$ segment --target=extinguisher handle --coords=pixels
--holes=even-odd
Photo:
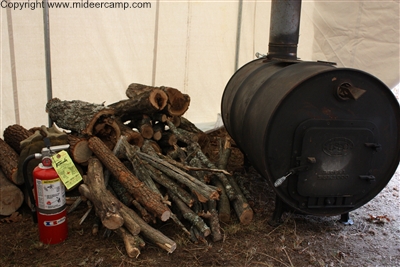
[[[32,188],[33,187],[30,182],[28,176],[28,163],[33,159],[40,159],[42,156],[42,154],[36,153],[31,155],[30,155],[24,160],[23,165],[23,175],[25,187],[29,196],[31,204],[31,210],[34,223],[37,223],[37,217],[35,199],[33,195]]]

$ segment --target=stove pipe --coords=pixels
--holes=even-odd
[[[297,60],[297,48],[299,37],[299,31],[301,7],[301,0],[272,0],[271,7],[270,32],[269,41],[269,49],[267,57],[270,59],[276,58],[277,59],[284,59]]]

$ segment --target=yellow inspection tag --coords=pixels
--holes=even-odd
[[[52,156],[52,165],[55,170],[64,184],[67,190],[68,190],[77,184],[81,181],[82,181],[82,178],[79,172],[71,159],[68,154],[65,150],[63,150]]]

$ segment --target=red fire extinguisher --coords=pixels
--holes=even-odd
[[[68,233],[68,229],[66,213],[66,206],[65,187],[57,173],[52,166],[52,161],[51,156],[62,150],[68,149],[70,145],[52,146],[50,145],[42,149],[41,153],[36,153],[29,156],[25,159],[23,166],[23,172],[25,183],[31,202],[31,207],[33,219],[35,223],[38,223],[40,241],[45,244],[56,244],[66,240]],[[33,171],[33,187],[31,184],[27,175],[27,165],[31,159],[41,159],[42,161]],[[34,189],[35,197],[32,192],[32,186]],[[46,139],[45,143],[49,143]]]

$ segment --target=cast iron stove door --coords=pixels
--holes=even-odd
[[[334,207],[351,207],[353,204],[353,197],[357,195],[368,193],[369,189],[374,185],[375,177],[371,175],[371,171],[374,165],[374,156],[380,148],[376,141],[375,127],[372,123],[359,121],[355,122],[341,121],[321,121],[311,120],[301,125],[302,133],[303,137],[302,142],[301,155],[299,164],[308,166],[307,171],[299,172],[297,186],[298,194],[308,198],[307,205],[308,208]]]

